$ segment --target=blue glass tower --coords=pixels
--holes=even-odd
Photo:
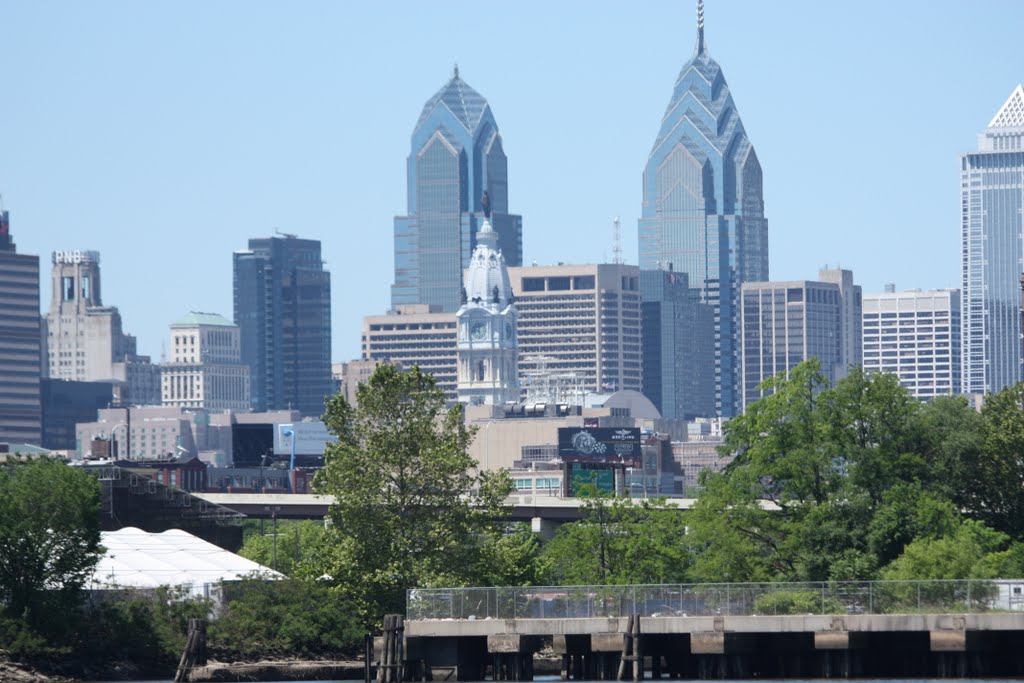
[[[697,44],[692,58],[683,66],[644,171],[642,212],[638,227],[640,268],[645,269],[671,268],[688,276],[690,286],[700,291],[702,301],[714,307],[716,409],[721,416],[734,416],[738,410],[738,300],[742,282],[768,280],[768,255],[767,222],[764,216],[761,166],[745,132],[720,66],[709,56],[704,38],[703,2],[697,2]]]
[[[240,327],[241,360],[251,367],[251,402],[254,411],[296,409],[304,416],[318,417],[324,412],[324,399],[335,391],[331,371],[330,273],[323,268],[320,242],[287,235],[280,237],[250,239],[247,250],[234,252],[234,323]]]
[[[498,247],[509,266],[520,266],[522,262],[522,216],[508,214],[507,161],[496,122],[487,101],[460,78],[457,66],[452,77],[425,105],[413,132],[407,166],[408,215],[394,219],[395,253],[395,276],[392,288],[392,307],[402,304],[432,304],[454,313],[461,304],[462,277],[476,245],[476,235],[484,219],[483,198],[486,192],[490,202],[492,226],[498,238]]]
[[[1024,88],[1019,84],[978,138],[978,150],[961,156],[962,283],[961,304],[962,381],[964,393],[992,393],[1022,380],[1021,317],[1021,274],[1024,270],[1024,99]]]

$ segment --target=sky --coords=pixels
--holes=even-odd
[[[523,215],[525,263],[589,263],[611,260],[613,217],[621,217],[623,258],[635,264],[642,172],[681,66],[693,55],[695,3],[520,0],[513,2],[399,2],[117,1],[0,0],[0,190],[19,253],[41,254],[42,309],[50,307],[50,252],[72,248],[101,251],[103,303],[119,307],[126,331],[137,336],[140,352],[159,360],[171,323],[191,309],[232,316],[232,252],[278,230],[320,240],[332,281],[333,360],[358,358],[362,317],[387,311],[393,277],[393,216],[406,213],[405,164],[413,128],[426,101],[446,83],[456,62],[463,79],[490,101],[508,157],[510,211]],[[851,269],[864,291],[960,286],[959,161],[1024,75],[1019,36],[1024,6],[1019,0],[705,1],[706,38],[710,54],[719,62],[762,165],[772,280],[811,279],[825,265]]]

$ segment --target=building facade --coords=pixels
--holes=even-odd
[[[250,368],[241,361],[240,336],[238,326],[217,314],[191,312],[170,326],[171,360],[161,366],[162,404],[190,408],[226,409],[243,411],[250,409]]]
[[[643,392],[666,418],[685,419],[714,416],[716,412],[714,384],[714,313],[711,306],[700,302],[700,293],[689,287],[686,274],[668,270],[640,270],[640,284],[642,303],[642,348]]]
[[[469,263],[484,216],[485,206],[490,206],[490,220],[497,235],[498,247],[509,265],[518,266],[522,261],[522,218],[509,212],[507,162],[498,128],[489,105],[481,95],[462,80],[456,67],[452,77],[425,105],[413,132],[407,166],[408,214],[394,219],[395,274],[392,289],[392,309],[408,304],[427,304],[447,313],[459,309],[462,275]]]
[[[330,273],[324,269],[319,241],[284,235],[279,237],[250,239],[247,250],[234,253],[234,322],[240,329],[241,359],[250,369],[251,405],[254,411],[295,409],[305,416],[319,417],[324,411],[324,399],[335,391],[331,371],[331,310]]]
[[[9,212],[0,209],[0,442],[40,445],[42,440],[41,379],[41,348],[39,274],[39,256],[18,253],[10,231]]]
[[[862,306],[860,287],[852,284],[852,276],[849,271],[831,272],[824,270],[819,273],[820,281],[800,281],[744,283],[741,292],[742,403],[744,407],[770,393],[758,388],[762,382],[811,358],[818,358],[822,373],[831,385],[846,375],[849,366],[862,364],[859,355]],[[852,297],[854,306],[847,305],[847,297]]]
[[[1024,110],[1024,89],[1019,84],[978,138],[978,150],[961,155],[962,288],[961,293],[962,392],[968,394],[982,394],[999,391],[1022,380],[1021,321],[1019,310],[1019,276],[1024,270]]]
[[[64,250],[52,252],[51,289],[51,302],[42,327],[46,361],[46,377],[57,380],[84,382],[107,382],[113,385],[115,401],[122,404],[153,405],[160,403],[159,369],[146,356],[138,355],[135,337],[124,332],[118,307],[104,305],[102,300],[100,252],[85,250]]]
[[[688,276],[690,285],[700,291],[703,302],[713,306],[715,317],[716,406],[720,416],[736,415],[740,402],[739,377],[739,326],[737,306],[742,283],[768,280],[768,229],[762,193],[762,172],[756,153],[747,136],[720,66],[710,57],[704,40],[703,3],[698,1],[697,44],[692,57],[681,70],[644,171],[642,212],[638,227],[640,268],[647,269],[671,268]]]
[[[390,363],[403,368],[418,366],[425,372],[431,374],[450,402],[457,400],[457,350],[458,336],[456,316],[454,312],[441,312],[440,306],[421,304],[401,305],[385,315],[369,316],[364,317],[362,339],[362,360]]]
[[[913,290],[864,295],[863,304],[863,370],[869,373],[885,372],[897,375],[901,384],[917,398],[926,400],[935,396],[959,393],[962,385],[961,354],[961,324],[960,291],[955,289]]]
[[[518,342],[520,379],[526,394],[530,394],[532,385],[562,378],[561,386],[576,392],[612,392],[625,389],[638,391],[642,389],[640,272],[638,266],[619,264],[591,264],[520,267],[508,269],[518,315]]]
[[[458,352],[457,389],[460,402],[478,405],[499,405],[518,402],[520,398],[518,375],[518,355],[516,331],[518,315],[503,254],[496,249],[498,238],[486,216],[470,263],[465,273],[462,304],[456,314],[458,326]]]

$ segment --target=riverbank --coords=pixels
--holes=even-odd
[[[358,661],[259,661],[261,662],[241,663],[210,662],[206,665],[193,668],[187,680],[197,683],[232,682],[237,681],[280,681],[343,680],[362,679],[364,674],[363,662]]]

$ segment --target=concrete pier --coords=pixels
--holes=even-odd
[[[1024,676],[1024,613],[985,613],[977,614],[796,615],[778,616],[642,616],[644,678],[719,679],[772,677],[835,678],[868,677],[962,677]],[[627,622],[625,617],[592,618],[443,620],[410,620],[405,623],[408,651],[422,657],[436,678],[450,676],[452,680],[533,680],[532,658],[544,642],[550,642],[556,654],[562,658],[562,680],[615,680]]]

